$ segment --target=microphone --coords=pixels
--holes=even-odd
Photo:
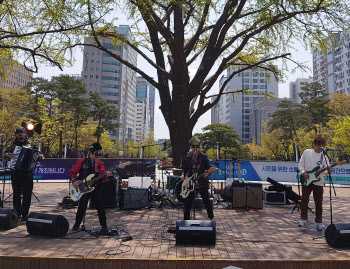
[[[323,152],[326,153],[326,151],[322,146],[320,147]]]

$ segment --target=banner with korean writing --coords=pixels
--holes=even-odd
[[[105,166],[106,170],[116,170],[118,175],[122,178],[127,178],[131,176],[146,176],[150,177],[154,179],[155,175],[155,171],[156,159],[101,159]],[[72,167],[79,159],[45,159],[39,162],[38,162],[34,172],[34,180],[64,180],[69,179],[69,172]],[[123,168],[118,168],[119,164],[128,162],[129,161],[131,162]],[[10,175],[5,175],[0,177],[0,179],[11,179]],[[3,168],[1,164],[0,169]]]
[[[216,161],[211,163],[214,166],[218,169],[213,173],[213,180],[223,180],[226,178],[239,178],[239,172],[240,170],[240,175],[244,180],[253,181],[265,181],[269,177],[279,182],[293,182],[297,183],[298,162],[259,161],[234,161],[236,162],[228,161]],[[345,165],[332,167],[332,179],[334,184],[350,184],[350,164],[343,164]],[[326,175],[325,180],[327,184],[329,180]]]

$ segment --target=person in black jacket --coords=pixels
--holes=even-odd
[[[13,191],[13,205],[18,214],[18,216],[22,221],[26,221],[27,216],[29,212],[30,207],[33,188],[33,171],[20,169],[15,167],[16,161],[21,151],[20,148],[27,147],[36,149],[35,145],[28,141],[28,136],[25,127],[18,127],[15,132],[15,140],[12,145],[5,154],[5,158],[10,160],[11,176],[11,180]],[[21,194],[23,194],[23,199],[22,201]]]
[[[189,142],[190,146],[190,149],[182,163],[183,175],[181,176],[181,180],[185,180],[185,177],[190,177],[195,173],[200,176],[198,181],[199,187],[199,192],[202,198],[202,200],[207,210],[207,214],[209,219],[213,219],[213,208],[210,202],[208,190],[209,186],[209,182],[208,178],[209,174],[208,170],[210,167],[210,163],[208,157],[204,153],[200,151],[200,140],[196,137],[192,137]],[[195,191],[192,191],[189,195],[185,200],[184,213],[184,219],[189,221],[192,204],[195,198]]]
[[[107,231],[106,213],[105,212],[103,198],[103,191],[102,184],[104,181],[108,181],[108,177],[112,175],[111,171],[106,172],[103,163],[98,159],[102,154],[102,146],[98,143],[93,143],[89,148],[89,155],[78,160],[76,164],[72,167],[69,173],[69,176],[72,181],[73,186],[78,189],[79,187],[79,183],[83,182],[89,174],[95,174],[95,177],[105,175],[105,176],[93,184],[95,188],[92,192],[86,193],[80,198],[75,223],[72,229],[74,231],[78,231],[81,223],[84,217],[89,199],[93,197],[95,202],[95,206],[97,210],[102,233]]]

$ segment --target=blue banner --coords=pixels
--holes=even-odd
[[[106,170],[117,170],[118,175],[124,179],[134,176],[146,176],[151,177],[153,180],[155,176],[155,171],[156,159],[100,159],[103,163]],[[69,179],[69,172],[73,165],[79,160],[74,158],[75,159],[45,159],[39,162],[36,167],[34,173],[34,180],[64,180]],[[130,161],[130,164],[126,166],[122,169],[117,167],[119,164],[124,163]],[[6,179],[10,179],[10,175],[7,175],[0,177],[1,180]],[[0,170],[4,168],[3,162],[0,166]]]

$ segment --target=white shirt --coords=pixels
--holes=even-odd
[[[302,173],[313,170],[314,168],[318,166],[322,169],[322,168],[326,168],[328,163],[329,163],[328,158],[328,157],[323,154],[323,152],[318,153],[313,149],[308,149],[303,152],[303,153],[299,162],[299,166],[298,166],[300,173]],[[313,182],[312,184],[319,186],[324,186],[324,175],[325,171],[319,175],[320,180],[318,181]]]

